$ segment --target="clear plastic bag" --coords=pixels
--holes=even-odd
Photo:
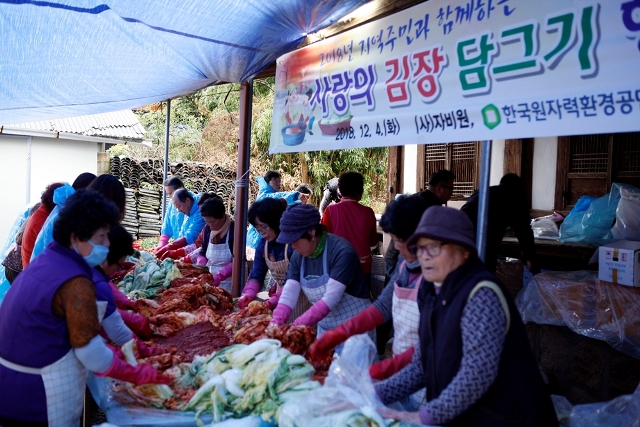
[[[620,189],[620,200],[616,212],[616,222],[611,230],[612,234],[615,239],[640,240],[640,189],[630,186],[626,186]]]
[[[517,296],[515,302],[524,322],[529,322],[568,327],[573,331],[584,336],[605,341],[613,347],[630,356],[640,359],[640,324],[637,319],[640,318],[640,288],[629,287],[599,280],[597,271],[576,271],[574,272],[546,272],[535,275]]]
[[[553,401],[560,421],[560,425],[564,427],[640,427],[640,385],[633,394],[620,396],[610,401],[598,403],[576,405],[571,408],[571,404],[564,397],[558,396],[552,396]]]
[[[555,212],[553,214],[541,217],[535,218],[531,220],[531,225],[534,237],[536,238],[552,240],[558,240],[560,237],[559,228],[557,223],[565,219],[559,214]]]
[[[322,387],[312,391],[305,395],[291,399],[281,406],[277,414],[278,427],[324,427],[366,425],[372,427],[403,426],[407,427],[411,424],[384,420],[375,409],[384,406],[376,394],[373,382],[369,375],[369,366],[377,360],[377,353],[376,346],[366,333],[351,337],[345,342],[341,357],[333,361],[330,367],[328,375]],[[401,405],[393,409],[403,410]]]

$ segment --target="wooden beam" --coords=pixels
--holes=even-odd
[[[504,154],[503,175],[510,173],[514,173],[521,177],[522,177],[522,155],[523,151],[522,146],[522,140],[518,139],[506,139],[505,142]]]
[[[564,210],[566,206],[565,194],[568,190],[567,185],[570,149],[570,136],[559,136],[557,146],[557,162],[555,194],[554,206],[555,210],[560,211]]]
[[[418,192],[422,191],[426,189],[426,184],[428,177],[426,177],[426,164],[425,166],[426,158],[426,149],[424,144],[419,144],[417,147],[417,160],[416,183],[416,191]]]

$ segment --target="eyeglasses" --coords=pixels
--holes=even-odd
[[[426,245],[414,245],[408,246],[408,250],[415,256],[420,257],[427,255],[431,257],[436,257],[440,255],[442,250],[442,246],[446,245],[446,242],[439,242],[435,243],[431,243]]]
[[[269,231],[270,227],[267,225],[261,225],[259,226],[255,226],[255,228],[258,232],[260,234],[265,234]]]

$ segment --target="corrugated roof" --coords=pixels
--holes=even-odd
[[[132,141],[140,141],[144,140],[145,132],[144,128],[133,111],[129,110],[105,113],[58,119],[5,125],[9,127],[69,133],[87,136],[101,137]]]

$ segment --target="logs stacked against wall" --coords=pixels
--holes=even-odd
[[[135,238],[156,237],[160,235],[162,212],[161,206],[162,202],[164,163],[163,159],[135,159],[123,156],[115,156],[110,158],[110,173],[123,183],[126,193],[126,212],[122,224]],[[233,215],[235,211],[235,188],[236,172],[230,168],[218,165],[208,165],[196,162],[181,162],[169,164],[168,175],[180,177],[187,189],[195,193],[213,192],[219,195],[224,200],[228,213]],[[257,193],[257,185],[254,180],[250,180],[249,205],[253,202]]]

